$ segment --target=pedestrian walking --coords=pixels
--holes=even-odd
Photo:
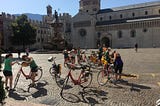
[[[138,44],[136,42],[135,46],[135,50],[137,53],[138,49]]]

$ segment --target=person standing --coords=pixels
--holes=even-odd
[[[4,68],[3,73],[5,77],[5,89],[7,89],[8,91],[8,89],[12,90],[13,74],[12,71],[12,65],[13,65],[18,62],[12,62],[13,55],[10,53],[11,54],[7,54],[4,61]],[[8,80],[9,82],[9,88],[8,85]]]
[[[34,87],[35,85],[35,81],[36,73],[38,70],[38,66],[32,57],[28,57],[27,55],[23,55],[22,57],[22,61],[23,60],[27,63],[29,64],[31,70],[29,75],[28,78],[30,78],[32,80],[32,84],[31,82],[30,87]]]
[[[135,50],[137,53],[138,49],[138,44],[136,42],[135,46]]]
[[[119,53],[115,53],[116,55],[114,63],[115,71],[115,75],[116,81],[119,80],[121,80],[121,76],[123,68],[123,62]]]

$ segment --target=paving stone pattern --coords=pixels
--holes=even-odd
[[[72,88],[68,90],[64,90],[63,95],[64,98],[61,98],[60,93],[60,89],[50,75],[48,71],[52,63],[47,61],[48,57],[52,56],[56,56],[56,62],[63,65],[63,56],[61,53],[53,54],[35,54],[31,53],[30,56],[32,56],[40,67],[41,65],[43,69],[43,76],[41,80],[37,84],[36,88],[29,88],[30,80],[26,80],[23,76],[21,76],[17,86],[16,91],[10,92],[8,94],[8,98],[5,100],[13,104],[9,106],[14,106],[13,103],[20,103],[36,106],[44,105],[57,106],[155,106],[155,102],[160,98],[160,60],[160,49],[158,48],[150,49],[139,49],[137,53],[132,49],[116,49],[121,55],[124,62],[123,72],[129,74],[134,74],[138,76],[137,78],[131,78],[123,77],[124,81],[116,83],[118,84],[109,83],[104,86],[99,86],[97,82],[97,73],[99,70],[94,69],[92,85],[88,88],[83,89],[78,86],[72,86]],[[19,65],[14,65],[13,67],[14,79],[19,67]],[[63,66],[62,71],[64,77],[67,73],[67,70]],[[29,68],[25,68],[26,72],[29,72]],[[16,58],[18,54],[14,54],[14,58]],[[86,52],[90,53],[91,49]],[[74,72],[77,73],[79,72]],[[5,104],[8,105],[10,104]]]

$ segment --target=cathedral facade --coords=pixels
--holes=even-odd
[[[143,48],[160,47],[160,2],[158,1],[138,4],[113,8],[99,9],[101,8],[100,4],[101,0],[80,0],[79,3],[79,11],[76,15],[72,17],[72,29],[71,40],[73,44],[74,47],[87,48],[97,48],[97,45],[104,45],[104,44],[109,47],[116,48],[127,48],[134,47],[135,43],[137,43],[139,47]]]

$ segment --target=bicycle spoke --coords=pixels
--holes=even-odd
[[[35,82],[39,81],[41,79],[43,72],[44,71],[40,68],[38,68],[38,71],[36,73]]]
[[[108,81],[108,76],[107,72],[104,71],[106,70],[103,70],[99,71],[99,72],[97,76],[97,80],[98,84],[102,86],[106,84]]]
[[[14,85],[13,89],[15,89],[19,80],[21,74],[20,70],[17,74],[16,79],[15,77]]]
[[[92,74],[88,72],[87,72],[83,73],[83,75],[81,77],[81,86],[83,87],[87,87],[91,84],[92,80]]]

